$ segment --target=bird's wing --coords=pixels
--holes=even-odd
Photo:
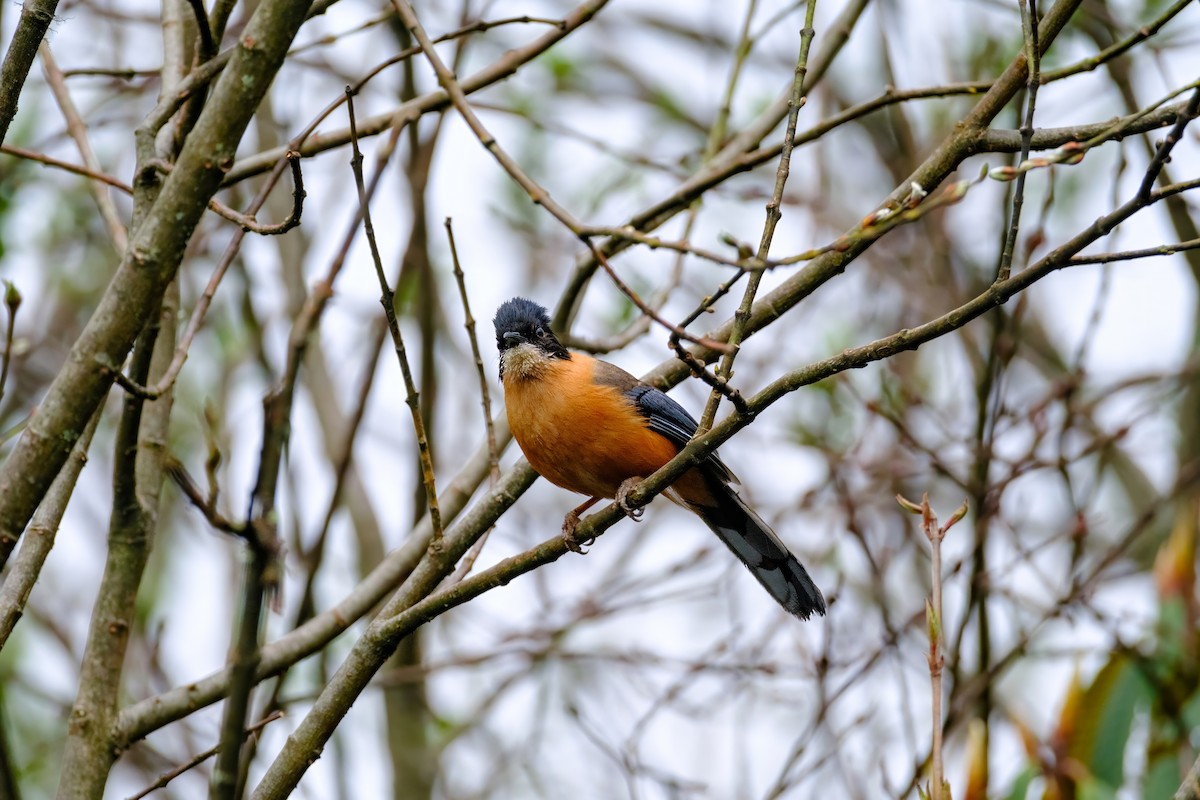
[[[613,387],[628,398],[646,422],[648,428],[663,436],[680,448],[685,447],[697,430],[698,423],[682,406],[663,392],[642,382],[626,371],[612,364],[596,359],[593,376],[597,383]],[[727,483],[740,483],[737,477],[719,458],[715,451],[702,464],[711,469],[714,476]]]
[[[658,389],[640,383],[624,392],[645,419],[649,428],[663,436],[681,448],[687,445],[696,432],[698,425],[695,419],[678,403]],[[738,483],[738,479],[713,451],[704,463],[714,469],[718,477],[725,482]]]

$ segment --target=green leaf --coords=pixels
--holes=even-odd
[[[1086,779],[1077,785],[1077,789],[1076,800],[1116,800],[1117,787],[1094,779]]]
[[[1134,660],[1124,655],[1116,655],[1101,669],[1085,692],[1080,704],[1079,717],[1068,745],[1068,755],[1082,763],[1097,780],[1114,790],[1122,785],[1124,777],[1124,755],[1133,719],[1138,708],[1148,706],[1153,695],[1151,686]],[[1080,800],[1086,796],[1081,791]],[[1099,798],[1105,795],[1090,795]]]
[[[1181,783],[1180,762],[1177,753],[1166,752],[1151,760],[1146,769],[1146,773],[1143,778],[1141,797],[1146,798],[1168,798],[1173,796]]]
[[[1034,779],[1039,776],[1038,770],[1033,766],[1026,766],[1017,776],[1009,793],[1006,797],[1006,800],[1026,800],[1029,788]]]

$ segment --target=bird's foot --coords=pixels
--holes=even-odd
[[[616,502],[629,518],[636,522],[640,520],[644,513],[644,508],[636,507],[631,506],[628,500],[628,495],[643,479],[639,477],[631,477],[622,482],[619,487],[616,494]]]
[[[581,520],[581,515],[578,508],[568,513],[564,518],[562,526],[562,535],[564,543],[568,550],[580,554],[586,554],[585,546],[589,546],[594,543],[596,537],[590,537],[584,541],[577,538],[577,529]]]

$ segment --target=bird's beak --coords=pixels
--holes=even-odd
[[[524,337],[521,334],[511,331],[503,333],[503,337],[506,343],[510,345],[514,345],[524,341]]]

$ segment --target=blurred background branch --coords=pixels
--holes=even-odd
[[[352,0],[168,0],[152,9],[120,0],[50,5],[33,1],[0,19],[0,278],[9,282],[0,407],[0,797],[317,797],[482,798],[916,797],[937,773],[957,798],[1194,797],[1200,706],[1200,606],[1196,580],[1200,514],[1200,272],[1197,6],[1184,0],[1061,0],[1045,3],[748,0],[625,8],[599,0],[365,4]],[[809,566],[831,602],[827,619],[802,624],[784,616],[704,530],[660,500],[636,530],[610,505],[580,523],[583,537],[606,532],[584,558],[568,557],[557,523],[578,500],[541,482],[510,444],[486,319],[514,294],[546,304],[562,340],[606,357],[677,397],[708,429],[629,498],[642,505],[715,447],[744,480],[740,490]],[[932,508],[969,500],[962,533],[939,542],[936,574],[929,572],[929,540],[891,499],[927,494]],[[389,334],[405,358],[381,357]]]

